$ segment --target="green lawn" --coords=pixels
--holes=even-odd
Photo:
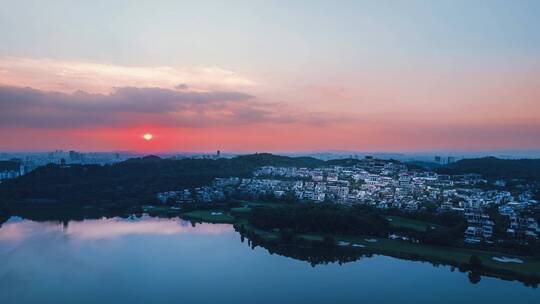
[[[525,262],[521,264],[515,263],[506,263],[494,261],[492,257],[516,257],[511,255],[471,249],[439,246],[434,246],[422,244],[417,244],[405,241],[382,238],[376,238],[377,242],[369,242],[365,239],[374,239],[369,237],[355,236],[336,236],[336,241],[344,241],[353,244],[359,244],[364,245],[363,249],[373,253],[387,255],[401,258],[424,259],[442,263],[468,263],[472,255],[478,256],[482,261],[483,265],[492,268],[507,270],[523,275],[527,275],[531,274],[540,275],[540,260],[530,258],[518,257]],[[247,224],[246,228],[253,231],[265,240],[275,240],[279,238],[279,234],[258,229]],[[297,236],[308,241],[323,241],[323,234],[301,234]]]
[[[305,240],[310,241],[323,241],[324,238],[323,235],[317,234],[301,234],[297,236]]]
[[[290,206],[285,204],[279,203],[275,203],[260,201],[252,201],[240,200],[239,202],[245,207],[255,207],[259,206],[272,207],[285,207]]]
[[[431,227],[437,227],[437,225],[422,221],[418,220],[410,219],[397,216],[389,216],[385,218],[388,220],[393,227],[402,228],[407,228],[422,232],[425,231]]]
[[[183,218],[197,220],[214,223],[233,223],[236,221],[234,217],[227,213],[219,210],[197,210],[189,212],[186,213],[182,213],[181,216]]]
[[[438,246],[433,246],[422,244],[415,244],[410,242],[398,240],[392,240],[378,237],[377,242],[368,242],[362,237],[352,237],[342,236],[337,238],[339,240],[365,245],[367,249],[371,249],[376,253],[398,256],[406,255],[438,260],[439,261],[453,261],[459,263],[468,263],[471,256],[476,254],[482,261],[483,265],[494,268],[510,270],[523,274],[533,274],[540,275],[540,260],[518,257],[525,262],[521,264],[515,263],[505,263],[495,261],[491,258],[500,256],[513,257],[510,255],[470,249]]]
[[[251,212],[252,209],[248,207],[238,207],[236,208],[231,208],[231,212],[234,213],[239,213],[243,214]]]

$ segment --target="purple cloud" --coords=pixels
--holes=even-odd
[[[96,94],[80,91],[71,94],[58,92],[43,91],[31,88],[0,86],[0,126],[19,127],[52,128],[69,128],[103,126],[119,126],[134,125],[144,123],[155,123],[174,126],[202,127],[210,125],[224,125],[260,122],[274,122],[281,123],[292,122],[298,119],[293,116],[281,114],[276,104],[256,102],[254,96],[242,92],[226,91],[212,91],[206,92],[182,91],[158,88],[119,87],[109,94]]]

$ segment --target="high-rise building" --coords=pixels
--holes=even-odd
[[[69,158],[71,162],[77,162],[82,160],[82,154],[75,151],[69,151]]]

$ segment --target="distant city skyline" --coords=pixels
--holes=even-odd
[[[117,150],[105,151],[92,151],[70,150],[55,149],[46,151],[0,151],[0,160],[11,160],[32,161],[38,159],[46,164],[51,161],[57,162],[64,158],[69,161],[80,161],[87,156],[105,158],[112,157],[116,161],[121,161],[130,158],[153,155],[165,158],[176,157],[203,157],[218,158],[223,157],[228,158],[243,155],[262,153],[270,153],[276,155],[290,156],[294,157],[301,156],[308,156],[324,160],[350,158],[362,159],[368,157],[374,157],[380,159],[392,159],[402,161],[420,161],[436,163],[444,165],[463,159],[467,159],[487,157],[495,157],[501,159],[536,159],[540,158],[540,150],[507,150],[485,151],[422,151],[410,152],[388,151],[374,151],[370,152],[364,151],[327,150],[313,151],[225,151],[218,150],[208,151],[124,151]],[[73,160],[73,155],[78,156]]]
[[[540,74],[540,1],[339,1],[235,1],[231,2],[207,1],[188,2],[170,1],[91,1],[0,1],[0,151],[48,151],[58,149],[84,151],[134,151],[142,153],[231,151],[238,152],[310,152],[336,150],[370,152],[505,151],[540,151]]]

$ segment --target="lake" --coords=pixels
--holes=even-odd
[[[343,264],[331,263],[313,267],[310,263],[271,253],[262,247],[251,248],[229,224],[193,224],[180,219],[167,219],[145,216],[138,219],[108,219],[73,221],[64,224],[55,222],[38,222],[12,217],[0,229],[0,303],[248,303],[475,303],[540,303],[540,289],[528,287],[519,282],[483,277],[479,283],[473,285],[465,274],[446,266],[434,267],[431,263],[404,260],[378,255]]]

